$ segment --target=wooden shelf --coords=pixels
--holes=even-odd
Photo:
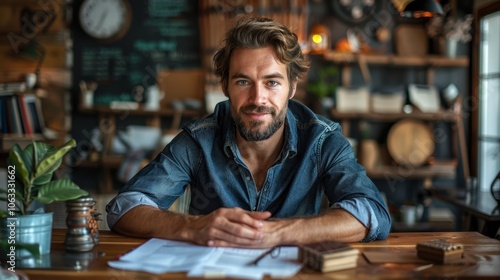
[[[368,176],[375,179],[387,179],[398,180],[398,178],[410,179],[429,178],[435,177],[448,178],[454,178],[456,175],[456,164],[450,164],[444,165],[430,165],[415,167],[393,166],[379,166],[374,168],[367,171]]]
[[[14,144],[18,144],[23,148],[25,147],[34,141],[44,141],[45,139],[43,135],[41,134],[33,134],[29,135],[23,134],[0,134],[0,150],[3,151],[7,151],[11,149]]]
[[[356,112],[351,113],[339,112],[333,107],[330,112],[332,117],[340,119],[361,119],[381,121],[396,121],[400,120],[404,118],[411,118],[428,121],[446,121],[450,122],[455,121],[457,117],[456,113],[450,110],[442,110],[436,113],[424,113],[415,111],[411,113],[386,113],[360,112],[356,113]]]
[[[200,116],[203,114],[202,110],[191,109],[177,110],[170,108],[163,108],[157,111],[146,110],[140,107],[137,109],[114,109],[107,106],[102,105],[98,105],[91,108],[79,108],[80,113],[93,114],[108,114],[121,115],[126,114],[140,116],[172,116],[176,114],[181,114],[188,117],[195,117]]]
[[[400,66],[403,67],[467,67],[469,64],[469,59],[465,57],[450,58],[442,56],[431,55],[424,57],[419,57],[403,56],[379,54],[370,54],[348,53],[329,51],[322,53],[323,60],[332,61],[330,62],[347,64],[352,63],[358,63],[359,61],[363,61],[370,65]]]

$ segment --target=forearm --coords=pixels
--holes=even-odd
[[[271,228],[269,232],[271,238],[276,240],[281,244],[297,245],[328,240],[333,240],[341,242],[360,242],[368,233],[368,229],[352,215],[348,212],[342,209],[331,209],[322,214],[314,217],[288,219],[278,220]]]
[[[188,237],[182,234],[181,229],[185,228],[186,224],[196,219],[196,217],[176,213],[169,211],[164,211],[155,207],[146,205],[140,205],[131,209],[122,216],[117,222],[112,229],[117,232],[128,236],[150,238],[154,237],[159,238],[179,240],[188,240]]]
[[[193,242],[200,245],[217,246],[231,246],[235,247],[250,246],[255,246],[255,244],[261,244],[263,236],[262,229],[263,225],[262,221],[270,217],[270,212],[252,212],[243,210],[239,208],[221,208],[209,214],[202,216],[195,216],[175,213],[161,210],[153,206],[141,205],[133,208],[126,212],[113,226],[113,230],[125,235],[139,237],[152,238],[152,237]]]

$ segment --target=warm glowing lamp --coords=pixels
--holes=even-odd
[[[328,29],[325,25],[321,24],[316,24],[310,29],[309,42],[310,48],[312,52],[320,52],[328,50],[330,47],[330,34]]]

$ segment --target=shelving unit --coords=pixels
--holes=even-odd
[[[48,138],[39,133],[0,133],[0,153],[5,153],[15,143],[24,146],[28,144],[33,140],[40,141],[56,146],[60,146],[67,140],[70,127],[70,96],[69,91],[71,87],[71,60],[68,59],[72,43],[66,15],[68,11],[67,1],[61,1],[43,5],[38,1],[32,0],[15,1],[11,0],[5,0],[0,3],[0,14],[4,20],[0,26],[0,77],[0,84],[20,84],[26,81],[26,76],[35,74],[37,78],[35,89],[10,90],[4,87],[2,94],[8,94],[21,95],[25,94],[36,95],[40,102],[45,126],[57,132],[57,136]]]
[[[0,119],[5,126],[0,131],[0,152],[6,153],[14,144],[18,144],[23,148],[33,141],[42,141],[50,144],[56,146],[63,144],[66,139],[67,130],[64,123],[64,119],[66,111],[64,106],[58,107],[56,112],[47,112],[48,100],[57,100],[59,105],[64,104],[65,97],[63,92],[55,91],[50,93],[44,89],[39,88],[20,91],[1,91],[0,95],[2,107],[0,113]],[[58,119],[54,121],[55,114]],[[52,103],[51,106],[59,106]],[[15,110],[13,104],[13,103],[15,103]],[[50,127],[55,127],[55,130]]]
[[[330,111],[330,116],[340,122],[346,136],[351,135],[350,126],[353,121],[361,121],[394,123],[403,119],[415,119],[429,123],[442,122],[447,122],[452,124],[454,128],[454,138],[459,148],[454,150],[454,159],[416,167],[411,167],[411,172],[398,165],[385,165],[367,169],[368,175],[373,178],[396,178],[403,173],[405,178],[424,179],[428,183],[433,178],[437,177],[452,178],[456,177],[457,157],[462,156],[462,167],[465,177],[469,177],[469,171],[461,109],[461,99],[459,98],[453,107],[447,111],[443,109],[435,113],[423,113],[419,111],[415,111],[409,114],[403,113],[375,113],[371,112],[363,113],[351,113],[339,112],[333,107]],[[347,53],[332,51],[327,51],[322,53],[312,55],[319,55],[325,60],[341,66],[342,76],[342,85],[347,87],[351,85],[352,68],[359,65],[364,81],[371,84],[370,66],[413,68],[425,68],[427,76],[427,83],[431,86],[434,82],[435,68],[454,67],[466,67],[470,64],[468,57],[449,58],[441,56],[414,57],[406,56],[351,53]]]
[[[337,63],[356,63],[360,60],[364,60],[367,64],[380,65],[405,66],[414,67],[419,66],[450,67],[466,67],[469,63],[469,59],[466,57],[449,58],[436,55],[431,55],[424,57],[401,56],[390,54],[372,54],[350,53],[331,51],[322,53],[323,59]]]
[[[330,113],[333,118],[341,120],[343,131],[347,137],[350,133],[350,122],[353,120],[366,120],[392,123],[404,119],[413,119],[431,122],[445,121],[453,124],[455,129],[455,141],[458,141],[459,147],[464,147],[465,143],[465,138],[463,134],[463,127],[461,121],[461,115],[459,110],[460,106],[460,101],[454,106],[455,110],[443,110],[438,113],[429,113],[415,112],[407,114],[403,113],[386,114],[382,113],[339,113],[336,109],[332,109]],[[400,166],[381,166],[371,169],[367,169],[368,175],[373,178],[383,178],[400,176],[403,172],[406,178],[414,178],[412,179],[438,177],[453,178],[456,174],[457,161],[455,160],[441,162],[437,161],[432,164],[412,168],[411,172]],[[468,169],[468,163],[462,164],[465,173]],[[458,153],[455,151],[455,157],[458,157]]]
[[[91,157],[88,159],[80,162],[80,167],[100,168],[102,173],[99,189],[101,193],[111,193],[113,189],[115,171],[119,168],[125,158],[123,155],[112,154],[112,142],[116,133],[117,121],[124,117],[129,116],[146,117],[146,126],[154,127],[162,129],[162,124],[163,118],[172,118],[170,126],[165,132],[176,131],[179,127],[183,117],[192,118],[197,118],[205,114],[200,110],[189,109],[181,110],[176,110],[169,108],[162,108],[157,111],[153,111],[145,110],[141,107],[135,110],[129,109],[113,109],[107,106],[94,106],[91,108],[79,108],[79,112],[85,114],[98,115],[98,124],[106,124],[105,126],[99,125],[100,130],[103,138],[103,148],[96,157]]]
[[[427,69],[427,83],[431,85],[434,84],[434,74],[435,68],[452,67],[467,67],[469,64],[469,59],[465,57],[449,58],[441,56],[431,55],[424,57],[418,57],[378,54],[344,53],[344,52],[328,51],[320,54],[324,60],[343,65],[342,70],[342,82],[343,86],[349,86],[351,78],[351,70],[352,64],[358,64],[361,70],[364,80],[369,83],[371,80],[370,74],[368,68],[370,65],[374,65],[392,67],[423,67]]]

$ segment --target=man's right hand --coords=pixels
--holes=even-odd
[[[240,208],[221,208],[205,216],[199,216],[195,219],[191,219],[178,230],[177,234],[183,240],[188,240],[201,245],[232,247],[254,247],[261,243],[264,237],[262,221],[272,216],[270,212],[253,212],[244,210]]]

